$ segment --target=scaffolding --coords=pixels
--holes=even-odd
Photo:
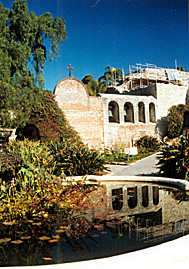
[[[136,63],[136,65],[129,66],[129,74],[125,76],[125,83],[127,87],[124,87],[128,90],[147,87],[155,83],[163,83],[168,84],[170,83],[181,86],[188,86],[189,76],[188,72],[179,71],[176,69],[166,69],[158,66],[154,64],[147,63],[143,64],[139,63]]]

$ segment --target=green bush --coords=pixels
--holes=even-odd
[[[151,136],[148,136],[146,135],[142,137],[135,142],[136,147],[137,145],[138,151],[139,153],[143,153],[152,152],[158,151],[160,148],[160,144],[157,139]]]
[[[56,167],[55,171],[56,175],[60,176],[62,172],[63,173],[67,176],[75,176],[84,175],[95,174],[98,172],[106,170],[105,165],[104,167],[105,161],[105,160],[102,154],[98,151],[93,149],[89,149],[86,145],[77,142],[73,143],[67,140],[63,140],[58,142],[49,143],[49,147],[51,150],[53,156],[54,156],[56,163]]]
[[[175,143],[175,145],[167,146],[163,148],[162,149],[160,154],[158,157],[159,161],[158,164],[163,175],[168,177],[184,179],[188,180],[189,178],[189,139],[184,137],[181,137],[178,143]]]
[[[170,138],[174,138],[179,137],[182,133],[183,124],[184,120],[184,114],[186,107],[185,105],[181,104],[173,106],[168,110],[168,117],[167,115],[168,121],[167,120],[168,128],[168,137]]]
[[[58,106],[55,99],[55,94],[54,96],[50,90],[45,90],[39,95],[37,100],[36,100],[35,104],[31,104],[30,111],[27,121],[24,125],[19,127],[19,137],[23,137],[23,131],[26,124],[31,124],[36,126],[40,132],[40,138],[42,142],[51,141],[57,141],[61,137],[65,139],[72,139],[73,142],[77,141],[81,141],[81,140],[77,132],[73,129],[65,118],[64,114]],[[23,107],[23,108],[23,113],[28,110]]]

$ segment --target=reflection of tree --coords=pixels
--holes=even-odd
[[[182,191],[178,190],[174,190],[170,192],[172,193],[171,197],[176,200],[180,203],[184,201],[189,201],[189,195]]]
[[[29,221],[21,222],[13,224],[8,222],[4,224],[2,222],[0,225],[0,238],[2,239],[6,238],[10,238],[10,241],[1,245],[0,254],[0,266],[15,266],[32,265],[45,264],[43,257],[51,257],[51,253],[53,245],[51,244],[47,244],[47,242],[39,240],[39,237],[43,235],[47,236],[51,236],[52,227],[52,223],[48,220],[41,222],[39,222],[37,218],[35,221]],[[18,239],[22,242],[14,245],[13,242],[19,242]],[[50,260],[48,263],[52,263]]]
[[[82,217],[75,217],[70,220],[68,226],[66,230],[66,236],[71,239],[77,240],[87,234],[92,227],[92,225],[88,222],[86,218]]]
[[[38,265],[56,263],[58,258],[62,260],[57,262],[63,262],[66,245],[70,245],[73,252],[78,252],[83,255],[86,251],[91,252],[89,242],[85,240],[85,236],[89,233],[92,228],[92,224],[83,216],[76,216],[74,217],[70,216],[69,220],[61,219],[60,215],[49,219],[45,219],[42,221],[38,219],[26,221],[21,223],[15,223],[9,222],[0,224],[0,240],[8,238],[7,242],[0,245],[0,266],[11,266]],[[61,248],[61,257],[54,257],[52,252],[57,242]],[[98,243],[95,239],[90,236],[87,237],[97,245]],[[19,244],[13,244],[12,241],[17,241]]]

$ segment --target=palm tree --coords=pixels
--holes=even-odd
[[[92,75],[87,75],[82,79],[83,85],[84,83],[86,87],[90,96],[96,96],[100,93],[102,93],[106,92],[106,87],[107,89],[106,83],[104,81],[100,82],[98,80],[94,80]]]
[[[110,86],[114,86],[118,83],[115,82],[118,80],[123,82],[123,78],[121,69],[117,69],[113,67],[107,66],[106,65],[104,75],[98,78],[99,82],[105,81],[106,85]]]

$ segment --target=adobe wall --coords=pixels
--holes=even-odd
[[[113,145],[116,141],[118,142],[125,143],[127,148],[128,147],[132,146],[132,141],[136,140],[142,136],[146,135],[150,135],[158,138],[158,132],[156,128],[156,123],[150,122],[149,115],[149,104],[152,103],[155,105],[156,117],[157,120],[158,114],[157,100],[152,96],[134,96],[115,94],[101,94],[104,110],[104,142],[105,146],[109,146]],[[115,101],[119,107],[119,113],[120,123],[109,122],[108,110],[108,106],[111,101]],[[134,123],[130,122],[124,122],[124,106],[126,102],[132,103],[134,111]],[[143,101],[145,108],[145,119],[146,119],[145,123],[139,122],[138,113],[138,103]]]
[[[148,86],[144,88],[138,88],[125,93],[127,95],[133,95],[148,96],[152,96],[156,98],[157,100],[157,88],[155,83],[153,84]]]
[[[90,148],[92,146],[99,148],[109,147],[116,142],[122,141],[126,147],[132,146],[132,143],[137,139],[145,135],[151,135],[158,138],[158,133],[156,129],[156,123],[150,122],[149,113],[149,106],[152,102],[155,108],[156,120],[158,117],[158,111],[157,100],[152,96],[135,96],[115,94],[102,94],[98,97],[94,96],[89,96],[85,86],[78,80],[74,78],[67,78],[60,81],[56,86],[54,92],[56,96],[56,100],[60,108],[61,108],[70,124],[71,124],[80,135],[84,143],[88,144]],[[119,108],[119,123],[110,122],[109,117],[109,104],[112,100],[117,103]],[[125,113],[124,106],[127,102],[131,103],[133,107],[134,118],[134,122],[124,122],[124,114]],[[145,123],[139,121],[138,110],[139,101],[143,103],[145,108]]]
[[[157,122],[158,129],[161,137],[163,137],[167,135],[167,116],[169,108],[170,108],[174,105],[182,104],[186,104],[188,103],[187,90],[188,92],[187,86],[180,86],[172,84],[167,84],[160,83],[156,84],[157,91],[157,95],[158,107],[159,114]]]
[[[156,129],[158,132],[159,137],[162,138],[167,135],[167,116],[169,108],[174,105],[183,104],[187,104],[188,102],[188,87],[186,86],[181,86],[170,83],[164,84],[166,83],[156,83],[145,88],[141,88],[129,91],[126,95],[139,96],[150,96],[150,95],[156,98],[157,100],[157,124]]]
[[[103,108],[101,98],[89,96],[87,91],[84,85],[78,80],[74,78],[67,78],[60,81],[56,86],[54,92],[56,96],[56,100],[59,106],[64,113],[66,117],[69,122],[80,135],[82,139],[82,141],[90,146],[99,147],[103,144]]]
[[[157,98],[158,102],[159,114],[160,118],[163,117],[167,116],[168,112],[168,110],[171,106],[181,104],[187,104],[188,100],[187,99],[187,86],[179,86],[169,83],[171,84],[167,84],[159,83],[157,85],[156,83],[157,93]]]

